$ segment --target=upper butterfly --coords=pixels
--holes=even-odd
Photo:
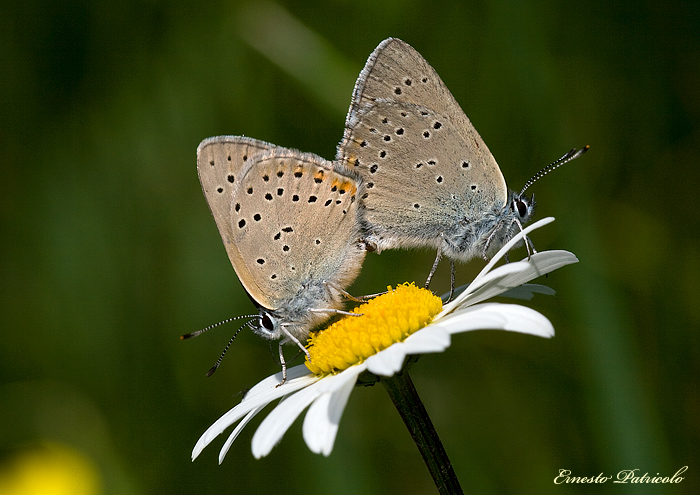
[[[285,372],[281,345],[293,341],[304,351],[303,343],[311,329],[339,311],[346,288],[358,276],[365,254],[364,245],[359,242],[360,232],[357,198],[364,190],[361,178],[356,173],[335,162],[329,162],[315,155],[281,147],[250,138],[237,136],[221,136],[206,139],[198,146],[198,171],[201,185],[232,265],[242,285],[259,309],[259,315],[253,329],[258,335],[271,340],[280,339],[280,355]]]
[[[356,83],[342,141],[338,148],[337,158],[349,168],[357,170],[365,181],[365,192],[361,195],[365,209],[363,220],[367,244],[379,250],[403,247],[433,247],[439,251],[428,280],[427,286],[442,254],[453,260],[467,261],[478,256],[486,259],[508,241],[531,217],[534,211],[534,199],[509,190],[494,157],[437,73],[415,49],[399,39],[389,38],[380,43],[370,56]],[[574,158],[575,150],[555,163],[560,164]]]

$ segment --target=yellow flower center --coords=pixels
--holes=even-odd
[[[335,322],[325,329],[311,334],[307,346],[309,353],[305,365],[315,374],[321,376],[340,372],[403,340],[411,334],[427,325],[442,308],[441,299],[425,289],[419,288],[412,283],[400,285],[393,290],[390,285],[387,292],[352,310],[353,314],[363,314],[359,317],[347,316]]]

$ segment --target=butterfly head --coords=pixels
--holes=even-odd
[[[261,307],[259,310],[259,319],[256,325],[252,325],[251,327],[256,334],[268,340],[275,340],[280,338],[282,334],[280,319],[275,315],[273,311]]]
[[[276,309],[270,309],[257,304],[259,315],[257,321],[251,324],[251,329],[259,336],[268,340],[293,339],[304,340],[308,337],[309,331],[329,318],[329,314],[336,308],[340,306],[340,297],[329,293],[322,282],[303,284],[300,290],[291,297],[277,301]]]
[[[512,213],[514,219],[519,221],[523,225],[529,222],[534,214],[536,205],[534,194],[530,197],[528,197],[522,193],[511,192],[509,199],[509,207]]]

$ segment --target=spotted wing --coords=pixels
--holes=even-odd
[[[418,52],[401,40],[390,38],[381,43],[371,55],[357,81],[346,123],[345,134],[338,151],[338,158],[347,166],[360,172],[366,183],[367,222],[375,234],[384,238],[389,248],[398,245],[437,245],[440,241],[435,238],[460,223],[478,217],[497,205],[504,206],[507,196],[505,180],[488,148],[436,72]]]
[[[260,304],[273,310],[284,304],[301,304],[311,299],[325,299],[307,292],[315,290],[325,290],[326,281],[343,289],[356,278],[364,257],[364,251],[359,244],[358,194],[362,194],[362,181],[355,173],[336,163],[329,162],[315,155],[277,147],[257,155],[245,166],[233,193],[232,220],[232,244],[239,254],[242,266],[233,265],[245,287]],[[304,297],[296,297],[303,292]]]
[[[256,154],[274,148],[276,145],[242,136],[218,136],[203,140],[200,144],[197,151],[198,174],[204,194],[213,216],[230,260],[237,272],[244,265],[240,254],[233,241],[232,206],[233,191],[240,178],[240,174],[246,163]]]

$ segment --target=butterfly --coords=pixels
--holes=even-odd
[[[537,179],[557,167],[579,156],[589,148],[573,150],[541,171],[519,192],[509,190],[494,157],[466,115],[434,69],[414,48],[399,39],[389,38],[380,43],[370,56],[356,83],[342,141],[338,147],[337,160],[362,175],[366,188],[361,197],[363,208],[362,220],[366,244],[376,251],[399,248],[435,248],[437,256],[426,282],[428,286],[441,258],[445,256],[451,260],[452,289],[454,285],[454,259],[465,262],[478,256],[486,259],[501,247],[532,218],[535,207],[534,197],[525,197],[525,190]]]
[[[239,280],[259,311],[248,324],[257,335],[269,340],[278,340],[284,381],[287,372],[281,346],[286,343],[294,343],[305,353],[304,342],[310,330],[335,314],[345,314],[340,308],[345,297],[353,298],[344,290],[358,275],[366,252],[364,244],[360,241],[359,198],[365,191],[360,175],[337,162],[329,162],[319,156],[241,136],[220,136],[206,139],[198,146],[197,159],[200,182],[230,260]],[[221,362],[222,355],[209,373],[213,373]],[[185,337],[198,335],[201,330]]]

